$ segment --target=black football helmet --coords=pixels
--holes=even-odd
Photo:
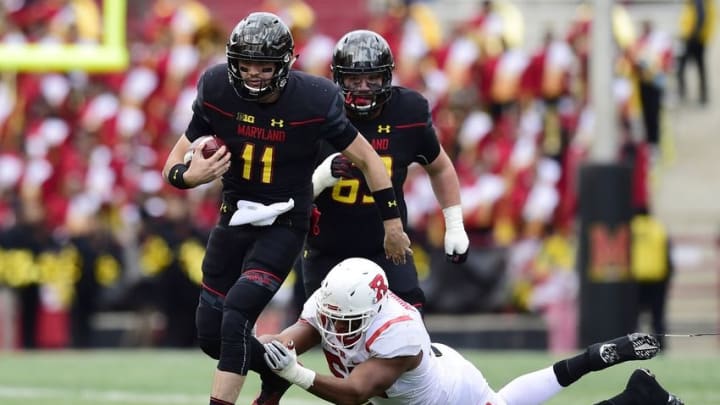
[[[394,59],[390,48],[386,40],[377,33],[367,30],[355,30],[344,35],[335,46],[331,67],[335,83],[339,85],[343,91],[345,106],[356,116],[366,116],[377,110],[390,99],[392,92],[392,71],[394,67]],[[378,88],[367,91],[355,91],[345,86],[343,80],[346,75],[380,73],[383,77],[382,85]]]
[[[237,94],[243,99],[253,101],[279,90],[285,86],[294,58],[294,42],[288,26],[281,21],[279,17],[271,13],[263,12],[256,12],[250,14],[236,25],[232,32],[226,45],[226,51],[229,79]],[[275,63],[277,67],[275,73],[268,83],[260,88],[254,88],[245,84],[240,73],[239,66],[239,61],[270,62]]]

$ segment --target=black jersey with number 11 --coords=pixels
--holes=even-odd
[[[190,142],[203,135],[214,134],[224,140],[232,155],[231,167],[223,177],[223,201],[231,204],[239,199],[249,200],[266,204],[285,201],[293,197],[295,204],[294,213],[305,216],[309,215],[312,198],[311,178],[322,141],[326,140],[339,149],[345,149],[354,139],[358,131],[345,116],[341,97],[337,86],[329,80],[296,71],[290,73],[287,84],[276,102],[267,104],[241,100],[228,83],[227,65],[219,64],[207,70],[198,82],[198,94],[192,107],[194,116],[185,133]]]

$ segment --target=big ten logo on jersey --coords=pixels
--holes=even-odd
[[[255,123],[255,117],[251,115],[240,112],[239,111],[236,115],[236,120],[240,122],[243,122],[253,124]]]

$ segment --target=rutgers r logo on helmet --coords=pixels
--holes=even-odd
[[[376,292],[376,302],[380,302],[384,297],[387,293],[388,289],[387,283],[385,279],[384,274],[377,274],[369,284],[370,288]]]
[[[238,23],[233,30],[226,45],[226,52],[229,80],[238,96],[249,101],[255,101],[281,89],[287,84],[287,80],[294,58],[293,54],[294,44],[289,28],[275,14],[264,12],[256,12],[249,15]],[[254,88],[246,84],[241,75],[239,66],[239,62],[275,63],[275,70],[273,76],[266,85],[259,88]]]

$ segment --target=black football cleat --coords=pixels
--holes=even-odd
[[[684,403],[676,396],[667,392],[659,383],[649,369],[644,369],[640,368],[635,370],[631,375],[626,386],[626,392],[629,393],[638,404],[649,405],[684,405]]]
[[[630,360],[647,360],[653,358],[660,350],[660,345],[658,341],[654,336],[644,333],[633,333],[628,335],[605,342],[595,344],[590,346],[588,350],[591,362],[593,366],[593,370],[600,370]]]
[[[685,405],[679,398],[672,394],[669,394],[669,398],[667,404],[670,405]]]

